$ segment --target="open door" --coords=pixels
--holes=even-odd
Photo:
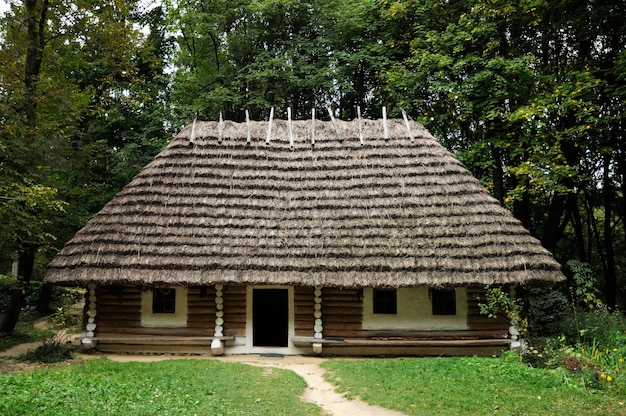
[[[252,310],[253,315],[252,319],[253,331],[253,346],[263,346],[284,347],[288,347],[288,330],[289,326],[288,311],[288,289],[253,289]]]

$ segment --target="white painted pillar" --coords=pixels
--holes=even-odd
[[[216,291],[215,296],[216,316],[215,321],[214,337],[223,337],[223,325],[224,321],[223,318],[224,314],[223,309],[223,284],[216,284],[215,287]],[[224,345],[223,340],[217,338],[212,340],[211,347],[211,353],[214,355],[224,355]]]
[[[314,327],[314,338],[319,340],[323,339],[323,333],[322,308],[322,290],[321,286],[316,286],[314,293],[314,316],[315,320]],[[322,353],[322,342],[314,342],[312,345],[314,353]]]
[[[95,320],[97,313],[96,285],[90,284],[87,289],[88,289],[87,296],[87,316],[88,320],[86,326],[86,332],[83,333],[83,337],[81,341],[82,344],[89,347],[95,347],[92,338],[95,336],[96,324]]]
[[[511,325],[509,328],[509,336],[511,340],[510,347],[511,350],[522,352],[524,348],[524,341],[519,330],[518,323],[515,319],[511,319]],[[514,300],[516,299],[516,292],[514,288],[511,288],[509,292],[509,297]]]

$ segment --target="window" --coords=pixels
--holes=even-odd
[[[175,286],[177,287],[147,288],[141,292],[141,326],[151,328],[179,328],[187,326],[188,310],[188,288],[181,286]]]
[[[156,314],[157,313],[166,313],[173,314],[175,313],[176,299],[176,290],[171,288],[154,288],[153,293],[152,312]]]
[[[374,289],[373,294],[373,314],[397,314],[397,302],[396,289]]]
[[[432,305],[432,315],[456,315],[456,308],[455,289],[442,289],[444,290],[431,289],[429,293]]]

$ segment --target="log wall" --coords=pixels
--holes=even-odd
[[[478,305],[486,292],[482,289],[469,288],[467,293],[468,305],[468,330],[456,331],[376,331],[362,330],[363,301],[361,289],[322,288],[322,311],[323,335],[325,339],[396,339],[400,337],[413,337],[419,339],[445,340],[462,339],[503,339],[508,337],[509,322],[506,318],[493,319],[481,314]],[[135,336],[155,336],[190,337],[190,343],[194,342],[193,337],[213,337],[215,325],[215,287],[188,287],[188,319],[186,327],[176,328],[149,328],[141,326],[141,287],[116,287],[112,286],[96,288],[97,302],[96,337],[104,335]],[[245,286],[224,286],[223,290],[224,332],[225,337],[246,336],[246,295],[247,291]],[[315,296],[313,287],[294,287],[294,331],[296,337],[312,338],[315,332]],[[161,351],[162,347],[153,347],[145,343],[144,346],[108,345],[116,350]],[[349,352],[350,348],[346,349],[332,347],[326,352],[344,354]],[[204,350],[192,346],[188,352],[207,351],[210,341],[206,339]],[[183,341],[179,339],[171,345],[177,345],[177,351],[181,352]]]
[[[468,314],[467,320],[469,330],[481,335],[482,338],[500,338],[507,337],[509,332],[510,322],[507,318],[503,317],[499,318],[489,318],[488,316],[481,314],[478,304],[485,301],[485,290],[481,288],[467,288]]]
[[[494,319],[481,314],[478,305],[484,297],[485,290],[481,288],[467,288],[468,312],[467,321],[469,329],[458,331],[396,331],[362,330],[362,317],[363,311],[362,292],[358,289],[323,288],[322,315],[324,329],[323,333],[325,338],[359,338],[396,336],[419,337],[438,339],[449,339],[457,337],[461,338],[496,339],[507,338],[510,325],[509,319],[503,318]],[[313,321],[304,325],[304,320],[299,327],[301,331],[296,331],[296,336],[311,336]],[[311,293],[306,295],[311,299],[309,304],[302,306],[307,309],[313,306],[313,295]]]
[[[141,288],[135,287],[101,286],[96,289],[97,303],[96,334],[108,333],[131,335],[212,336],[215,326],[215,289],[211,287],[188,287],[188,313],[187,326],[182,328],[147,328],[141,326]]]
[[[296,286],[294,289],[294,328],[295,336],[306,336],[310,337],[314,335],[314,304],[314,287],[300,287]]]
[[[246,286],[224,286],[223,290],[224,312],[224,336],[246,336]]]
[[[345,338],[366,336],[366,332],[362,330],[362,316],[363,312],[362,291],[357,289],[322,288],[322,310],[323,332],[324,338],[333,337],[338,337]]]

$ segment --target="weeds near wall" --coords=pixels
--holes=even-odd
[[[588,389],[613,390],[620,394],[626,394],[626,323],[623,315],[618,311],[611,310],[598,298],[597,279],[593,274],[589,265],[578,261],[571,261],[567,263],[572,273],[573,286],[569,288],[570,302],[569,309],[561,318],[559,326],[560,332],[558,336],[533,339],[530,348],[523,354],[522,359],[531,366],[553,368],[562,367],[571,373],[570,382]]]

